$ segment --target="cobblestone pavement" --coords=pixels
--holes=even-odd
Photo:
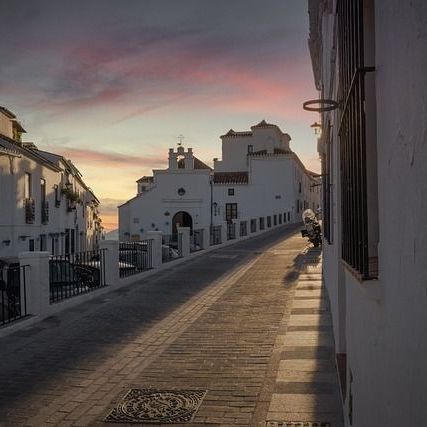
[[[207,253],[140,282],[104,295],[0,340],[0,426],[38,426],[53,425],[96,426],[117,425],[103,422],[106,415],[130,388],[202,389],[209,390],[190,425],[266,425],[268,402],[275,390],[267,386],[278,373],[273,358],[277,337],[285,332],[291,312],[301,254],[305,243],[292,228],[283,227],[258,237]]]

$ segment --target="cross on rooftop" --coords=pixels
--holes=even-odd
[[[181,134],[177,136],[177,138],[179,141],[177,145],[180,146],[182,146],[183,139],[186,138]]]

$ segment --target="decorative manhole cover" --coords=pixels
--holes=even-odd
[[[331,427],[330,423],[328,422],[309,422],[305,421],[301,422],[279,421],[267,421],[266,426],[267,427]]]
[[[109,422],[128,423],[183,423],[190,422],[198,409],[208,390],[168,390],[146,389],[130,389],[124,397],[110,413],[105,417],[105,421]]]

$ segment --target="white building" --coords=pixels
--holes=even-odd
[[[15,115],[4,107],[0,107],[0,259],[17,257],[19,252],[28,251],[48,251],[55,255],[95,248],[100,238],[101,228],[98,210],[99,201],[85,183],[76,167],[62,156],[40,150],[32,143],[21,142],[21,133],[26,132],[16,119]]]
[[[309,0],[310,30],[309,42],[316,86],[319,91],[323,106],[331,106],[332,110],[322,112],[322,135],[319,142],[325,188],[323,202],[324,220],[323,275],[330,298],[346,425],[359,427],[396,426],[427,426],[427,363],[427,229],[425,225],[427,201],[427,128],[426,123],[427,73],[427,1],[408,2],[395,0]]]
[[[169,167],[164,170],[153,170],[153,177],[143,177],[137,181],[137,195],[119,208],[119,228],[120,240],[138,240],[144,238],[147,231],[160,230],[167,234],[175,234],[177,224],[195,229],[235,222],[245,222],[249,233],[251,228],[256,231],[284,223],[300,221],[302,210],[309,207],[315,209],[319,206],[320,188],[317,184],[316,174],[307,171],[295,153],[289,148],[290,136],[282,132],[278,126],[261,121],[247,132],[236,132],[232,130],[222,136],[222,160],[214,159],[214,166],[213,170],[194,156],[191,147],[186,151],[183,147],[169,150]]]

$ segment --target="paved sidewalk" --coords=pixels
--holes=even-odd
[[[249,240],[211,252],[153,276],[144,281],[110,293],[54,316],[26,330],[21,331],[0,340],[0,426],[69,426],[102,426],[118,424],[106,423],[104,419],[130,389],[207,390],[202,402],[189,426],[265,425],[271,414],[282,416],[283,408],[277,411],[276,401],[286,395],[288,389],[269,389],[268,382],[278,374],[272,363],[276,357],[277,341],[292,330],[287,327],[291,318],[291,328],[302,326],[292,316],[305,316],[291,311],[302,307],[292,307],[300,263],[303,259],[300,254],[306,245],[293,228],[284,227]],[[297,298],[302,298],[306,289],[297,289]],[[287,370],[280,367],[279,374]],[[303,328],[293,332],[304,332]]]
[[[269,401],[269,407],[267,417],[267,427],[278,427],[287,426],[286,422],[297,421],[320,423],[324,423],[332,427],[339,427],[343,425],[342,420],[341,405],[335,365],[335,356],[333,334],[328,299],[325,289],[322,285],[322,273],[321,250],[313,248],[305,250],[302,258],[301,271],[294,296],[291,313],[288,323],[286,334],[277,336],[276,347],[280,352],[280,358],[277,376],[274,382],[273,392]]]

